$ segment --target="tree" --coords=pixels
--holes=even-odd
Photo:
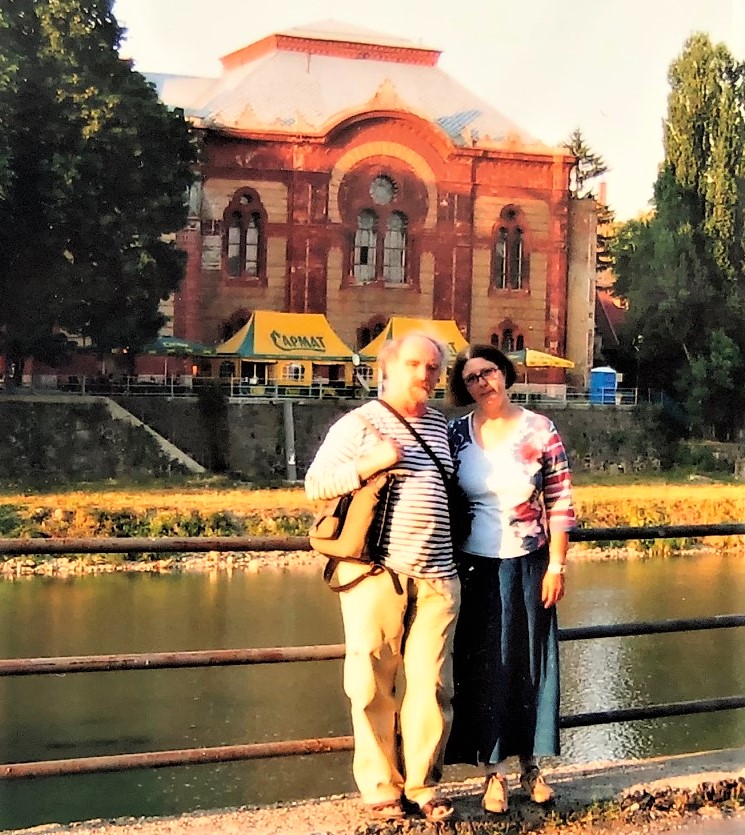
[[[563,145],[577,158],[570,177],[570,194],[575,199],[592,199],[596,201],[597,211],[596,272],[603,272],[613,268],[612,247],[615,236],[615,214],[609,206],[599,201],[599,197],[589,186],[590,182],[606,173],[608,169],[603,158],[589,148],[579,128],[575,128]]]
[[[745,401],[745,264],[743,243],[745,196],[745,136],[743,70],[723,45],[713,46],[706,35],[692,35],[668,73],[671,87],[664,130],[664,158],[654,189],[655,213],[647,220],[630,222],[621,229],[616,248],[617,291],[629,299],[629,312],[623,336],[627,342],[641,335],[640,359],[649,383],[675,396],[685,405],[690,426],[700,432],[711,431],[719,437],[729,437],[741,424]]]
[[[589,182],[601,176],[607,172],[608,168],[603,158],[591,150],[587,144],[579,128],[575,128],[568,138],[563,144],[577,160],[572,171],[570,182],[570,190],[572,197],[579,199],[586,198],[597,199],[596,195],[587,187]]]
[[[186,220],[185,193],[192,180],[198,150],[182,112],[172,112],[159,102],[154,88],[116,52],[123,34],[111,11],[112,0],[0,0],[0,119],[4,119],[7,167],[4,193],[0,198],[0,348],[19,374],[28,355],[53,363],[67,343],[60,329],[83,336],[102,354],[116,347],[137,348],[156,334],[163,321],[158,304],[177,288],[182,275],[183,255],[163,236],[182,228]]]

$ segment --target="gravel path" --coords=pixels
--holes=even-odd
[[[568,823],[554,830],[569,833],[611,832],[615,835],[674,832],[684,827],[689,831],[693,821],[706,821],[700,835],[708,835],[709,821],[740,822],[745,833],[742,799],[738,811],[718,787],[725,786],[729,794],[745,795],[745,748],[721,751],[646,760],[599,763],[546,770],[547,777],[557,790],[557,801],[553,809],[545,810],[530,803],[520,793],[515,774],[510,778],[511,794],[510,820],[523,825],[536,826],[557,814],[563,817],[586,810],[601,801],[619,799],[627,815],[595,829],[584,819],[574,824]],[[342,796],[283,805],[202,812],[167,818],[119,819],[115,821],[96,820],[67,825],[47,824],[28,829],[8,831],[8,835],[154,835],[209,835],[234,833],[264,835],[370,835],[374,833],[475,833],[479,822],[496,819],[481,811],[480,802],[481,778],[444,785],[444,793],[453,798],[461,825],[434,827],[408,822],[394,826],[379,826],[366,820],[356,796]],[[702,785],[711,787],[708,792],[701,793]],[[659,802],[653,803],[655,793],[661,796]],[[698,790],[698,799],[691,796]]]

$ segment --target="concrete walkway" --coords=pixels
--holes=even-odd
[[[92,821],[70,825],[50,824],[22,830],[11,830],[16,835],[55,835],[88,833],[120,835],[210,835],[214,833],[250,833],[254,835],[350,835],[365,819],[356,796],[341,796],[279,806],[235,809],[189,814],[174,818],[148,819],[121,819],[112,822]],[[668,787],[675,789],[694,789],[702,783],[714,783],[728,779],[745,778],[745,748],[651,759],[596,763],[586,766],[561,767],[547,771],[546,775],[557,791],[556,811],[563,812],[587,808],[598,802],[621,798],[642,788],[653,792]],[[479,803],[482,779],[477,778],[444,786],[445,793],[453,799],[460,820],[495,820],[481,810]],[[723,821],[717,807],[711,807],[706,814],[682,831],[704,835],[726,835],[745,831],[745,817]],[[514,775],[510,781],[512,807],[518,811],[524,821],[542,815],[541,810],[521,796]],[[670,830],[657,827],[656,832],[672,831],[681,832],[681,821],[677,818]]]

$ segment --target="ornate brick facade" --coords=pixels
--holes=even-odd
[[[392,315],[455,320],[468,340],[495,342],[506,349],[528,347],[563,355],[567,350],[570,245],[578,251],[590,245],[589,234],[572,228],[568,178],[574,160],[565,151],[542,145],[521,134],[461,88],[443,90],[446,77],[436,66],[437,51],[335,35],[291,31],[259,42],[224,58],[225,79],[251,74],[252,64],[272,53],[277,66],[265,101],[249,87],[229,86],[195,120],[203,129],[204,150],[200,188],[192,197],[192,218],[178,240],[188,254],[187,272],[174,306],[174,333],[192,339],[213,343],[254,310],[324,313],[341,338],[355,349]],[[345,80],[328,69],[331,61],[339,73],[379,73],[373,96],[338,103]],[[426,112],[422,103],[412,107],[414,83],[435,98],[439,92],[454,102],[445,113]],[[584,273],[573,258],[573,280],[592,284],[593,262]],[[281,100],[302,83],[310,86],[283,109]],[[294,64],[281,65],[306,56],[308,80]],[[562,372],[545,370],[546,382]],[[459,90],[464,98],[461,110],[456,100]]]

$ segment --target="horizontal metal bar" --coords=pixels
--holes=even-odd
[[[307,537],[234,537],[224,536],[220,537],[127,537],[16,539],[0,539],[0,554],[15,555],[48,554],[138,553],[192,553],[244,551],[249,552],[282,551],[312,551]]]
[[[38,777],[45,777],[89,773],[126,771],[143,768],[160,768],[172,766],[286,757],[300,755],[340,752],[354,750],[353,736],[345,736],[205,748],[186,749],[93,757],[6,764],[0,765],[0,781]],[[736,709],[745,707],[745,695],[711,700],[702,700],[569,715],[560,717],[560,727],[563,729],[673,716],[688,715]]]
[[[657,718],[715,712],[741,708],[745,707],[745,696],[737,696],[706,700],[699,700],[646,706],[576,714],[560,717],[560,728],[572,728]]]
[[[344,644],[331,645],[172,652],[5,659],[0,660],[0,676],[15,676],[154,669],[164,669],[248,665],[342,659],[345,652]],[[673,620],[658,622],[638,622],[559,629],[559,641],[567,641],[658,634],[745,626],[745,615],[720,615],[706,618]]]
[[[189,667],[210,667],[340,659],[344,657],[344,644],[331,645],[240,649],[105,655],[0,659],[0,676],[14,676],[131,670],[184,668]]]
[[[712,536],[745,535],[745,523],[719,523],[721,524],[652,526],[640,527],[593,528],[578,528],[569,532],[569,539],[573,542],[651,539]]]
[[[224,537],[152,537],[46,538],[12,538],[0,539],[0,554],[11,555],[119,553],[193,553],[242,551],[246,552],[283,551],[312,551],[308,538],[300,536],[270,537]],[[587,528],[575,529],[569,533],[570,541],[577,542],[745,535],[745,523],[724,523],[707,525],[680,525],[641,527]]]
[[[251,760],[348,751],[353,749],[353,737],[345,736],[203,748],[185,749],[57,760],[7,764],[0,764],[0,781],[36,777],[45,777],[87,773],[116,772],[145,768],[163,768],[169,766]]]
[[[563,641],[647,635],[745,626],[745,615],[718,615],[704,618],[671,620],[656,622],[638,622],[563,628],[559,630],[559,640]]]

